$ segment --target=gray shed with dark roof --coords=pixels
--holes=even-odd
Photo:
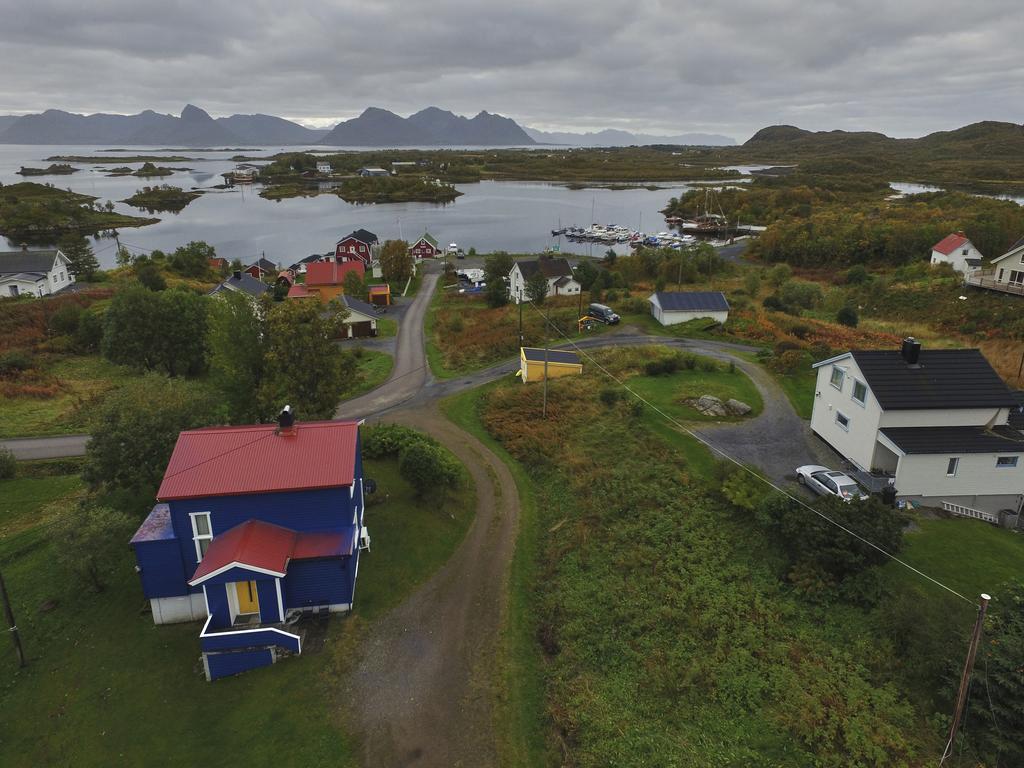
[[[649,297],[652,315],[660,323],[666,326],[682,323],[701,318],[709,318],[721,323],[727,322],[729,306],[723,293],[717,291],[695,292],[676,292],[658,291]]]

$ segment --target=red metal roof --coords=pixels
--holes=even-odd
[[[188,583],[194,585],[234,565],[246,567],[280,576],[285,575],[290,560],[347,555],[351,555],[355,528],[337,532],[301,533],[287,528],[256,520],[250,520],[214,537],[203,559]]]
[[[961,232],[950,234],[938,243],[934,245],[932,250],[948,255],[970,241]]]
[[[277,434],[277,424],[197,429],[180,433],[157,495],[159,501],[212,496],[251,494],[348,486],[353,482],[358,429],[356,422],[325,421],[298,423],[292,432]]]
[[[327,262],[312,262],[307,265],[306,278],[306,284],[311,286],[316,285],[337,285],[342,283],[346,274],[354,271],[362,278],[366,272],[362,261],[348,261],[339,263],[333,259]]]
[[[308,298],[311,294],[305,285],[296,283],[290,287],[286,297],[292,299],[299,298]]]
[[[372,285],[368,286],[368,293],[371,295],[385,295],[390,293],[390,286],[387,284],[379,284],[377,285]]]

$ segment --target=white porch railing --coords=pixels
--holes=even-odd
[[[998,525],[998,517],[990,513],[945,501],[942,501],[942,508],[947,511],[959,516],[967,517],[982,520],[986,522]]]

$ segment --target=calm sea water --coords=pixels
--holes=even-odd
[[[587,226],[593,222],[618,224],[654,233],[667,229],[660,211],[670,198],[692,187],[684,184],[662,184],[656,192],[641,188],[622,190],[596,189],[571,190],[563,185],[532,182],[485,182],[457,186],[464,194],[451,203],[350,204],[331,194],[273,202],[258,197],[258,186],[220,190],[209,189],[222,181],[221,174],[235,167],[231,155],[269,156],[282,150],[281,146],[223,152],[163,151],[135,146],[123,153],[105,152],[103,147],[0,145],[0,182],[6,184],[26,180],[16,173],[21,166],[46,167],[45,158],[55,155],[100,155],[175,154],[195,159],[188,162],[170,162],[165,165],[191,169],[149,181],[133,177],[107,177],[103,170],[113,165],[73,164],[82,170],[69,176],[33,177],[27,179],[99,197],[99,202],[114,201],[116,211],[143,216],[149,215],[120,202],[146,184],[164,183],[186,188],[210,190],[179,213],[156,213],[159,224],[120,230],[121,243],[140,251],[156,249],[169,250],[194,239],[212,243],[219,255],[248,262],[264,253],[269,260],[287,264],[310,254],[331,251],[336,241],[356,228],[367,228],[383,239],[403,237],[412,240],[427,230],[443,244],[456,243],[463,248],[475,247],[479,251],[538,252],[557,244],[564,253],[603,255],[606,245],[572,243],[550,236],[551,230],[561,226]],[[99,238],[93,245],[102,266],[112,266],[115,249],[111,240]],[[17,245],[0,237],[0,248]],[[140,164],[120,163],[135,168]]]

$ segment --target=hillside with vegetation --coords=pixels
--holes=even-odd
[[[144,226],[154,223],[159,219],[135,217],[114,212],[112,202],[100,207],[95,197],[32,182],[0,185],[0,233],[14,239],[22,239],[28,242],[53,242],[65,234],[94,234],[111,229]]]

